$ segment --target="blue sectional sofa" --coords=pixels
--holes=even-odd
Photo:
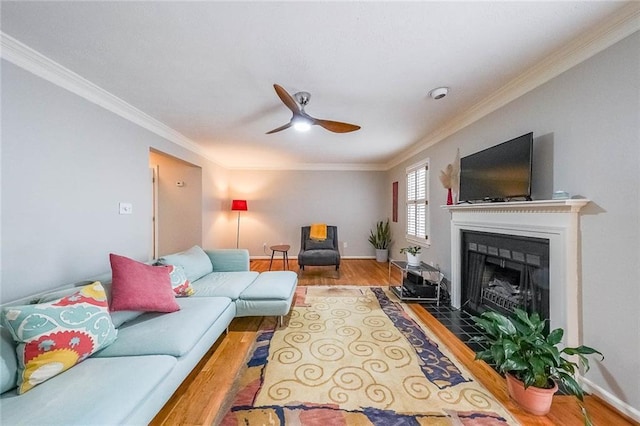
[[[159,264],[182,266],[195,291],[192,297],[175,298],[181,310],[170,313],[161,313],[126,311],[112,312],[111,317],[117,330],[117,338],[109,345],[73,367],[20,395],[16,392],[17,361],[15,344],[10,333],[4,326],[0,328],[1,376],[0,423],[10,425],[85,425],[146,424],[150,422],[196,365],[237,316],[283,316],[288,313],[295,295],[298,275],[291,271],[255,272],[249,270],[249,256],[247,251],[230,249],[204,251],[196,246],[189,250],[160,258]],[[61,290],[20,300],[3,307],[47,302],[76,291],[77,287],[70,286]],[[101,280],[108,296],[110,276],[96,277]]]

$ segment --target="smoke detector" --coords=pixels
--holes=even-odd
[[[449,89],[446,87],[439,87],[434,89],[429,92],[429,95],[432,99],[437,100],[444,98],[448,93]]]

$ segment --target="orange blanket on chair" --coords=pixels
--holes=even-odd
[[[310,231],[310,238],[314,240],[319,240],[321,241],[326,239],[327,237],[327,225],[325,224],[318,223],[316,224],[311,224]]]

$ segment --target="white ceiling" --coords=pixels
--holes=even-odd
[[[172,2],[156,1],[136,2],[2,2],[1,31],[134,106],[202,147],[207,157],[229,168],[386,168],[435,138],[457,117],[479,108],[483,102],[573,41],[595,30],[625,6],[624,2],[567,2],[563,1],[519,2]],[[291,114],[272,90],[276,82],[292,94],[303,89],[313,95],[305,111],[314,117],[358,124],[363,128],[354,133],[334,134],[315,125],[307,134],[290,129],[267,136],[265,132],[288,122]],[[430,90],[438,86],[450,86],[449,96],[437,101],[426,96]]]

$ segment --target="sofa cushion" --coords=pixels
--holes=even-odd
[[[17,343],[16,350],[18,365],[18,394],[26,392],[35,386],[61,373],[79,363],[95,352],[107,346],[116,339],[117,333],[109,315],[106,293],[99,281],[79,289],[76,293],[48,303],[8,307],[3,308],[2,322]]]
[[[170,279],[170,268],[163,266],[154,266],[145,264],[126,257],[110,253],[110,261],[113,275],[111,292],[112,298],[110,307],[111,311],[127,310],[134,311],[173,312],[180,309],[176,302]]]
[[[283,300],[288,300],[295,291],[298,279],[297,274],[291,271],[269,271],[261,273],[255,281],[240,294],[240,299],[247,300],[268,300],[272,299]]]
[[[0,355],[2,359],[0,365],[0,394],[16,387],[18,368],[15,348],[15,344],[8,329],[4,327],[0,327]]]
[[[192,283],[192,285],[195,291],[194,296],[218,296],[227,297],[235,301],[244,290],[252,284],[260,273],[253,271],[244,271],[242,272],[213,272]]]
[[[94,356],[99,357],[130,356],[164,354],[179,357],[185,355],[199,340],[212,325],[218,321],[222,322],[221,331],[226,328],[235,315],[235,307],[228,298],[191,298],[175,299],[181,308],[179,311],[167,314],[153,313],[147,313],[121,326],[117,341]]]
[[[2,423],[9,425],[17,424],[32,425],[105,425],[130,424],[127,419],[165,380],[177,363],[175,357],[165,356],[148,356],[99,359],[91,357],[75,367],[44,383],[23,395],[17,395],[14,391],[2,394]]]
[[[199,246],[194,246],[191,248],[183,252],[164,256],[158,259],[158,263],[164,265],[179,265],[183,267],[187,277],[192,283],[203,276],[213,271],[213,266],[209,257]]]
[[[211,262],[213,267],[213,271],[217,272],[250,271],[250,258],[248,250],[244,249],[211,249],[205,251]]]

